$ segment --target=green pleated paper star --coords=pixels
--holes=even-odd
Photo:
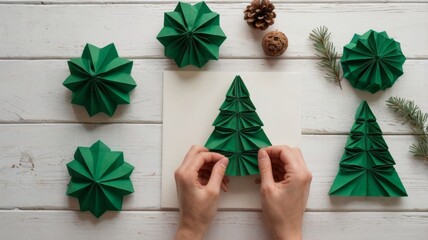
[[[226,175],[233,176],[239,176],[259,174],[257,155],[260,148],[266,147],[272,145],[262,128],[263,124],[256,112],[256,109],[252,102],[248,91],[240,76],[236,76],[226,95],[226,99],[220,108],[220,113],[212,125],[216,127],[204,146],[211,151],[220,153],[229,158],[229,163],[226,171]]]
[[[219,48],[226,38],[224,33],[219,25],[220,19],[218,14],[211,11],[205,2],[200,2],[193,5],[187,3],[179,2],[177,6],[173,12],[166,12],[164,15],[164,26],[156,38],[165,46],[165,55],[170,58],[174,59],[177,65],[181,68],[188,65],[193,65],[200,68],[212,59],[217,60],[219,53]]]
[[[400,44],[390,37],[384,32],[378,32],[371,30],[362,35],[355,34],[351,42],[344,47],[343,55],[341,61],[344,76],[350,83],[355,88],[368,91],[372,93],[392,87],[395,82],[403,73],[403,69],[402,67],[406,59],[401,50]]]
[[[71,178],[67,191],[67,195],[78,198],[81,211],[89,211],[98,218],[108,210],[120,211],[122,207],[123,196],[134,192],[130,177],[134,167],[124,161],[124,157],[122,152],[112,151],[102,141],[98,141],[90,147],[78,147],[74,155],[74,160],[67,164],[67,168]]]
[[[118,104],[130,104],[129,92],[137,86],[130,74],[132,69],[133,62],[119,57],[114,44],[111,44],[101,49],[88,43],[85,47],[81,58],[71,59],[68,63],[69,69],[71,73],[67,79],[62,84],[72,91],[72,103],[85,107],[89,115],[92,116],[100,112],[104,112],[110,116],[114,114]]]
[[[376,119],[366,101],[363,101],[357,111],[356,116],[356,120],[351,130],[340,164],[339,171],[331,187],[329,194],[339,196],[375,196],[396,197],[407,196],[406,191],[394,167],[395,162],[388,150],[388,147],[382,136],[382,132],[376,121]]]

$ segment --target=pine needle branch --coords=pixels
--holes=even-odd
[[[413,143],[410,147],[410,152],[414,154],[414,156],[422,157],[428,160],[428,113],[423,113],[417,105],[413,101],[402,98],[396,97],[389,97],[386,102],[388,107],[389,107],[401,117],[404,121],[409,123],[413,131],[417,136],[417,143]]]
[[[318,64],[319,67],[325,71],[325,76],[324,74],[325,79],[338,83],[342,90],[340,72],[340,66],[338,60],[337,62],[338,54],[334,46],[330,39],[331,34],[328,32],[328,28],[325,26],[321,26],[313,30],[309,37],[313,42],[313,46],[316,52],[316,55],[322,59]]]

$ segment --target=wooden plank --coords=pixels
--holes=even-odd
[[[131,5],[94,5],[90,4],[76,5],[22,5],[8,4],[0,5],[0,34],[2,38],[2,48],[0,48],[0,58],[66,58],[80,56],[84,45],[88,42],[101,46],[115,42],[122,57],[136,57],[163,58],[164,47],[156,40],[156,36],[162,27],[163,12],[174,10],[175,4],[159,4],[147,3]],[[350,41],[354,33],[361,34],[372,28],[381,31],[387,31],[389,35],[401,42],[403,51],[408,58],[428,58],[428,32],[419,29],[425,29],[428,22],[428,4],[420,3],[405,4],[391,3],[337,4],[299,4],[278,3],[276,8],[278,16],[275,25],[272,29],[284,30],[290,41],[289,49],[282,58],[314,57],[314,53],[308,37],[311,30],[321,24],[327,25],[333,34],[333,40],[339,49]],[[242,3],[213,3],[209,6],[221,15],[222,26],[228,38],[221,48],[220,53],[220,58],[264,58],[265,56],[260,46],[261,40],[265,32],[250,29],[242,18],[242,11],[246,4]]]
[[[177,1],[169,0],[106,0],[49,0],[45,1],[29,0],[1,0],[0,4],[4,3],[9,4],[38,4],[42,5],[51,4],[107,4],[111,3],[118,4],[133,4],[152,3],[154,2],[162,4],[169,3],[174,3]],[[427,0],[275,0],[274,4],[283,3],[322,3],[404,3],[402,4],[411,3],[424,3],[428,2]],[[215,3],[242,3],[244,8],[250,1],[246,0],[206,0],[206,2],[210,4]],[[195,3],[199,1],[195,0],[190,1],[185,1],[191,3]]]
[[[415,138],[408,136],[383,136],[389,147],[389,150],[396,162],[395,168],[401,179],[410,197],[400,198],[345,197],[331,197],[327,194],[338,171],[340,162],[348,136],[317,136],[303,136],[302,151],[307,162],[308,167],[313,173],[313,181],[311,187],[311,192],[308,204],[309,209],[315,211],[327,211],[331,210],[336,211],[371,210],[375,211],[379,210],[398,211],[402,209],[409,209],[405,206],[419,205],[423,209],[428,209],[419,204],[419,200],[428,201],[428,195],[425,193],[428,186],[428,178],[427,174],[428,166],[427,162],[423,160],[416,160],[408,151],[408,147]],[[414,210],[418,209],[411,207]]]
[[[131,94],[131,104],[120,106],[114,116],[110,118],[103,114],[90,118],[84,108],[70,103],[71,92],[61,85],[69,73],[66,62],[62,60],[39,60],[35,61],[19,60],[0,61],[0,122],[6,123],[15,122],[27,123],[32,122],[86,122],[99,123],[104,122],[127,123],[162,123],[162,70],[178,70],[171,60],[134,60],[134,69],[132,74],[137,82],[138,86]],[[348,132],[354,120],[354,115],[361,99],[367,99],[377,117],[382,130],[386,133],[401,134],[410,133],[409,127],[405,125],[386,107],[385,100],[390,96],[399,96],[413,99],[424,111],[428,113],[428,99],[425,94],[428,90],[428,84],[425,79],[428,74],[428,60],[408,60],[404,66],[404,74],[391,89],[373,94],[353,89],[345,79],[342,92],[338,86],[324,79],[323,74],[316,65],[317,60],[259,60],[255,59],[241,60],[224,59],[205,66],[204,71],[233,71],[237,74],[244,71],[299,71],[304,72],[302,110],[302,133],[307,134],[342,134]]]
[[[119,124],[95,125],[65,124],[1,124],[0,129],[1,134],[0,143],[0,201],[0,209],[22,208],[27,209],[79,209],[76,199],[67,197],[65,193],[69,178],[65,164],[71,160],[77,146],[88,146],[100,138],[114,150],[120,150],[124,152],[126,161],[136,166],[132,177],[135,188],[135,193],[125,198],[124,209],[134,210],[160,209],[161,164],[161,125]],[[310,211],[361,211],[365,210],[376,211],[428,211],[426,190],[428,186],[428,166],[426,161],[414,159],[407,151],[410,144],[414,139],[410,136],[386,136],[385,139],[397,163],[396,169],[409,194],[409,198],[330,198],[327,193],[338,170],[338,165],[348,136],[324,135],[311,135],[302,137],[302,149],[308,165],[314,175],[308,207]]]
[[[127,197],[127,204],[133,207],[150,209],[159,207],[160,198],[161,138],[161,129],[159,125],[82,125],[78,124],[58,125],[50,125],[36,124],[34,125],[1,125],[0,154],[0,193],[1,197],[0,202],[0,207],[13,207],[20,206],[50,208],[76,208],[78,203],[65,195],[67,184],[70,179],[65,164],[71,161],[77,146],[90,146],[98,140],[103,140],[112,150],[123,151],[126,161],[135,167],[132,177],[135,193]]]
[[[0,122],[13,122],[17,121],[24,122],[117,122],[160,122],[161,118],[162,92],[162,74],[159,70],[155,72],[145,67],[145,65],[155,66],[157,62],[146,61],[142,62],[136,61],[132,75],[137,80],[137,88],[131,92],[131,104],[119,106],[114,116],[111,118],[104,114],[100,114],[92,118],[90,118],[84,107],[71,104],[71,92],[61,84],[70,73],[66,61],[47,61],[0,61]]]
[[[144,239],[157,240],[172,239],[177,228],[178,212],[135,212],[107,213],[98,220],[86,213],[81,213],[66,211],[0,211],[0,230],[4,238],[9,240],[34,239],[42,239],[47,240],[60,238],[65,240],[84,239],[90,240],[101,239],[123,239],[125,235],[127,239]],[[383,212],[362,212],[344,213],[320,212],[318,213],[306,213],[304,220],[304,239],[317,239],[321,240],[338,239],[356,240],[363,239],[384,239],[386,235],[390,240],[413,239],[424,239],[428,233],[427,212],[411,212],[407,213],[393,212],[387,213]],[[209,230],[205,239],[233,239],[240,240],[273,239],[265,225],[262,214],[258,212],[219,212]]]

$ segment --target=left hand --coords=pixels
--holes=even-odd
[[[227,192],[228,184],[228,179],[224,176],[226,168],[228,164],[228,159],[219,153],[210,152],[205,148],[201,146],[192,146],[186,155],[180,167],[175,172],[175,178],[180,211],[180,221],[178,230],[176,235],[176,239],[202,239],[209,225],[214,218],[217,211],[217,205],[220,192],[220,188]]]

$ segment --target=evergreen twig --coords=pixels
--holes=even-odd
[[[413,101],[398,97],[389,97],[386,102],[387,102],[387,106],[394,110],[400,117],[410,124],[413,131],[417,136],[417,142],[412,144],[410,147],[410,152],[414,154],[414,156],[422,157],[428,160],[428,113],[423,113],[417,105]]]
[[[325,79],[338,83],[342,90],[340,72],[340,65],[338,61],[337,62],[338,54],[333,44],[330,40],[330,34],[326,26],[321,26],[313,30],[309,37],[313,42],[313,46],[316,51],[316,55],[322,59],[318,64],[319,67],[325,71],[325,76],[324,74]]]

